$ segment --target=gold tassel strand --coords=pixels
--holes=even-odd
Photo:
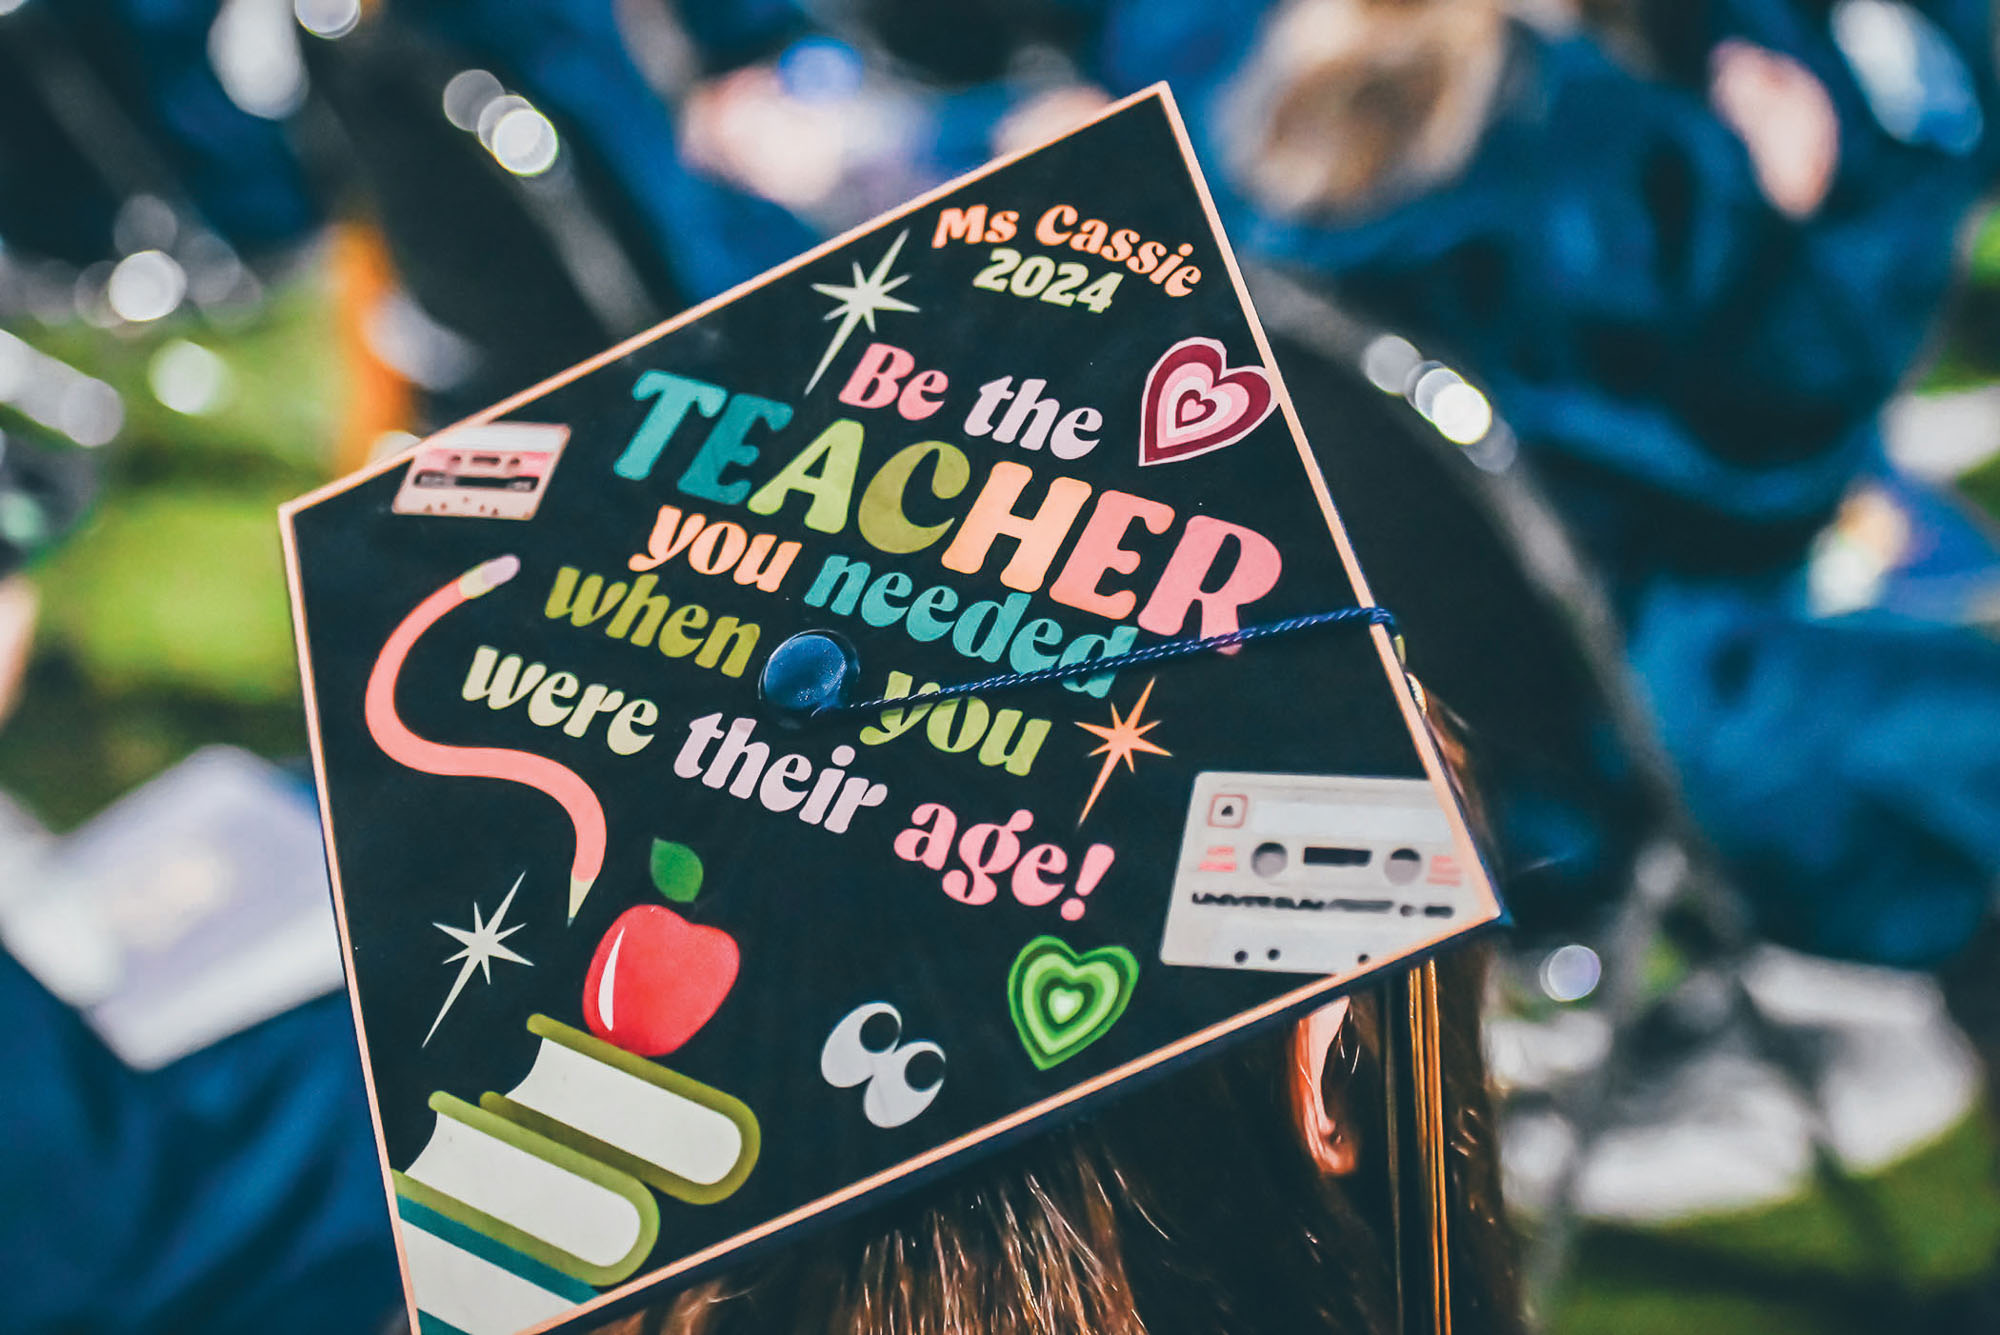
[[[1409,994],[1412,1093],[1428,1235],[1432,1326],[1437,1335],[1450,1335],[1452,1327],[1448,1212],[1446,1123],[1442,1083],[1441,1032],[1436,964],[1429,961],[1410,975]]]

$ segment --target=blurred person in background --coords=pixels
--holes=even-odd
[[[329,995],[152,1073],[128,1069],[70,1008],[52,996],[8,954],[0,950],[0,1008],[7,1017],[0,1055],[10,1074],[0,1125],[0,1242],[8,1258],[9,1282],[0,1297],[0,1325],[14,1332],[263,1332],[277,1329],[344,1335],[380,1330],[401,1304],[401,1289],[346,997]]]
[[[1877,415],[1924,347],[1958,263],[1957,233],[1990,184],[1995,162],[1993,29],[1985,4],[1718,0],[1704,5],[1583,5],[1583,31],[1548,35],[1479,0],[1410,4],[1301,0],[1273,18],[1211,127],[1258,214],[1249,242],[1272,258],[1308,268],[1362,307],[1464,359],[1491,390],[1545,484],[1607,578],[1691,802],[1773,937],[1810,950],[1885,963],[1934,966],[1960,956],[1987,919],[2000,874],[2000,647],[1974,628],[1869,610],[1816,616],[1806,578],[1812,541],[1857,480],[1883,468]]]
[[[400,1302],[400,1288],[347,1000],[338,994],[322,997],[151,1072],[128,1068],[76,1011],[48,991],[7,949],[0,950],[0,1065],[8,1074],[0,1111],[0,1247],[9,1281],[0,1292],[0,1327],[12,1332],[265,1331],[278,1328],[346,1335],[379,1329]],[[76,449],[40,449],[13,433],[0,437],[0,728],[13,708],[33,639],[37,598],[26,567],[77,519],[89,481]],[[34,861],[16,858],[0,831],[1,907],[11,908],[35,891],[15,878],[34,875]]]
[[[767,56],[803,27],[804,17],[787,4],[685,5],[685,27],[666,6],[537,0],[389,0],[304,48],[316,107],[335,131],[351,207],[379,227],[402,288],[384,350],[423,391],[422,424],[436,427],[484,407],[810,247],[815,233],[778,203],[700,170],[676,151],[682,96],[694,78]]]
[[[27,256],[59,260],[77,269],[149,246],[168,251],[196,279],[191,297],[205,307],[232,296],[230,262],[246,255],[269,263],[294,250],[325,222],[325,209],[273,106],[247,111],[236,98],[255,99],[211,60],[221,0],[40,0],[8,6],[0,20],[0,222],[0,236]],[[140,198],[152,200],[135,215],[127,207]]]
[[[13,1332],[262,1331],[281,1328],[346,1335],[379,1330],[400,1306],[400,1286],[346,998],[328,994],[151,1071],[128,1067],[79,1011],[52,993],[11,949],[0,949],[0,1065],[8,1073],[0,1110],[0,1253],[7,1257],[0,1327]],[[23,330],[81,317],[100,328],[136,329],[182,305],[225,323],[245,320],[266,281],[291,272],[325,216],[281,122],[246,112],[227,92],[209,52],[219,4],[73,0],[5,7],[0,34],[0,321]],[[17,710],[37,625],[37,568],[84,517],[124,414],[105,383],[0,332],[0,647],[0,730]],[[10,820],[0,830],[0,934],[10,935],[48,888]]]

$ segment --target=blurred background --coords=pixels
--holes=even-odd
[[[274,508],[968,169],[1053,135],[1155,79],[1171,81],[1364,564],[1410,640],[1410,663],[1468,750],[1514,918],[1489,1002],[1488,1056],[1504,1099],[1503,1160],[1541,1326],[1553,1332],[2000,1330],[2000,1208],[1991,1093],[2000,1046],[2000,546],[2000,223],[1985,203],[2000,159],[1994,16],[1976,0],[970,0],[0,0],[0,994],[10,1015],[8,1126],[44,1151],[0,1172],[0,1251],[23,1261],[0,1323],[17,1330],[380,1329],[399,1298],[327,904]]]

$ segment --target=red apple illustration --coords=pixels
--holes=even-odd
[[[739,948],[733,937],[716,927],[693,924],[663,905],[641,905],[627,910],[616,919],[596,949],[585,980],[583,1009],[588,1028],[600,1038],[635,1054],[653,1058],[673,1052],[695,1034],[713,1016],[733,986],[739,970]]]

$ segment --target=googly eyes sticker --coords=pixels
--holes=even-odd
[[[860,1005],[841,1019],[831,1032],[821,1052],[821,1075],[837,1089],[865,1085],[863,1113],[873,1125],[887,1129],[915,1120],[934,1100],[944,1084],[945,1053],[939,1045],[926,1041],[902,1042],[903,1024],[901,1013],[888,1003],[877,1002]]]

